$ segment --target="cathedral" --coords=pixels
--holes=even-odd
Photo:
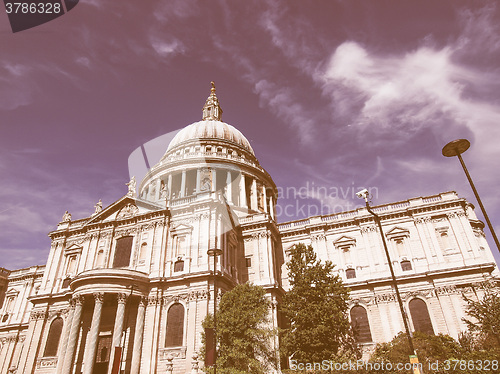
[[[127,194],[107,207],[97,202],[93,215],[75,220],[68,211],[50,234],[51,244],[46,265],[14,270],[0,269],[0,374],[106,374],[201,373],[204,359],[201,355],[203,318],[214,309],[214,299],[238,284],[249,282],[264,288],[270,301],[270,322],[274,328],[281,324],[279,304],[288,287],[286,264],[290,248],[297,243],[312,245],[320,260],[332,260],[340,277],[351,290],[350,317],[358,342],[369,352],[377,342],[389,341],[404,328],[380,235],[373,217],[366,208],[280,223],[276,219],[277,186],[258,160],[249,141],[235,127],[221,121],[222,111],[213,86],[203,108],[202,119],[180,130],[171,141],[159,162],[150,168],[142,181],[129,180]],[[372,208],[379,215],[411,329],[432,334],[448,334],[455,338],[465,329],[463,293],[473,295],[480,284],[494,280],[499,273],[483,231],[484,224],[477,219],[472,205],[453,191],[430,196],[413,198]],[[278,340],[272,342],[277,351]]]

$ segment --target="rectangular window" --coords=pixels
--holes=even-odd
[[[113,268],[128,267],[130,263],[130,259],[133,240],[133,236],[128,236],[120,238],[116,241],[115,256],[114,254]]]
[[[246,263],[246,267],[251,267],[252,265],[252,263],[251,258],[245,258]]]

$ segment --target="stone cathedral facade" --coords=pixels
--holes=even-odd
[[[73,374],[112,373],[114,367],[122,373],[199,373],[204,362],[200,356],[202,321],[213,309],[215,265],[217,295],[240,283],[251,282],[264,287],[271,302],[270,319],[275,328],[280,324],[279,303],[288,286],[285,267],[289,247],[300,242],[312,245],[321,259],[333,261],[339,274],[352,290],[350,316],[359,342],[369,350],[376,342],[389,341],[404,327],[394,295],[379,233],[372,218],[365,209],[277,224],[274,211],[279,192],[271,177],[259,163],[249,142],[235,127],[221,121],[222,111],[213,87],[204,107],[202,120],[183,128],[166,147],[165,154],[137,185],[134,177],[128,184],[128,194],[104,209],[99,201],[90,217],[73,220],[68,211],[50,236],[52,242],[46,265],[11,271],[0,268],[0,374],[16,373]],[[433,333],[446,333],[456,338],[465,329],[462,293],[473,293],[481,283],[494,281],[498,271],[483,232],[483,225],[475,216],[472,205],[452,192],[379,206],[373,209],[380,215],[412,329]],[[214,248],[222,250],[220,256],[209,255]]]

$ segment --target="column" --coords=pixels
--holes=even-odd
[[[245,177],[243,173],[241,173],[240,176],[240,182],[239,180],[240,186],[240,207],[247,208],[246,195],[246,188]]]
[[[264,210],[267,214],[268,210],[267,197],[267,190],[265,185],[263,183],[262,187],[263,191],[262,190],[263,196],[264,204]]]
[[[64,322],[64,326],[60,344],[58,350],[58,359],[57,363],[56,374],[61,374],[63,369],[64,361],[65,354],[72,323],[75,307],[75,303],[74,299],[70,299],[70,309],[67,317]]]
[[[196,177],[196,192],[197,194],[200,193],[201,179],[201,171],[198,167]]]
[[[274,221],[275,218],[274,213],[274,204],[273,197],[271,194],[269,201],[269,208],[271,217]]]
[[[77,340],[79,334],[80,322],[83,306],[84,300],[82,296],[74,297],[75,308],[73,314],[73,318],[71,323],[71,327],[69,335],[66,349],[66,353],[64,357],[64,363],[62,373],[66,374],[70,374],[72,372],[73,362]]]
[[[152,182],[156,184],[155,188],[155,192],[154,201],[158,201],[159,199],[161,187],[161,179],[159,178],[157,178],[155,182]]]
[[[172,187],[172,174],[168,174],[167,183],[167,198],[169,201],[171,197]]]
[[[257,197],[257,186],[256,179],[254,178],[252,179],[251,190],[251,194],[250,209],[256,210],[257,211],[258,210]]]
[[[228,204],[233,205],[232,196],[232,184],[231,171],[228,170],[227,172],[226,185],[226,197]]]
[[[92,319],[91,328],[89,333],[89,337],[85,354],[84,359],[84,363],[83,374],[92,374],[95,358],[96,353],[100,322],[103,303],[104,295],[103,293],[94,293],[95,304]]]
[[[121,344],[121,340],[122,336],[125,311],[127,296],[126,294],[121,293],[117,295],[117,309],[116,313],[113,333],[112,342],[112,346],[110,354],[110,360],[108,368],[108,373],[111,373],[114,363],[113,361],[114,357],[114,353],[115,347],[119,347]]]
[[[186,195],[186,170],[182,170],[181,179],[181,183],[180,196],[178,197],[185,197]]]
[[[217,174],[216,169],[211,168],[212,178],[212,192],[214,192],[216,191],[217,181]]]
[[[141,357],[142,343],[144,327],[145,307],[147,303],[147,298],[141,297],[138,307],[136,323],[135,328],[135,332],[133,344],[132,358],[131,367],[131,374],[139,374]]]

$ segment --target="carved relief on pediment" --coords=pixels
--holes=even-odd
[[[118,212],[116,220],[117,219],[123,219],[132,217],[139,213],[139,208],[134,204],[130,203],[125,206]]]

